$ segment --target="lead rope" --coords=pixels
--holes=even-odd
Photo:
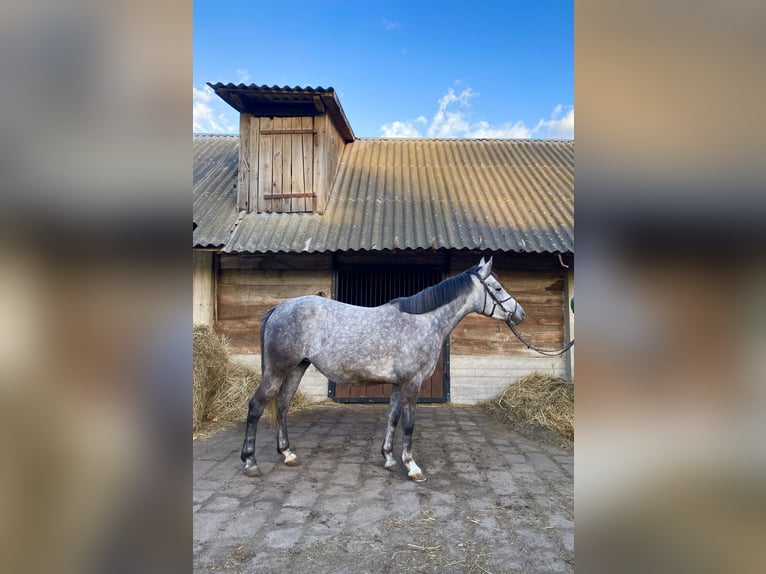
[[[528,348],[534,351],[547,356],[558,356],[562,355],[570,349],[574,344],[574,338],[561,349],[556,349],[550,350],[537,348],[525,340],[516,328],[515,324],[511,321],[506,322],[517,338]]]

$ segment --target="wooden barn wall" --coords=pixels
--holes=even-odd
[[[314,191],[316,195],[314,207],[314,211],[318,213],[324,213],[330,195],[330,191],[345,144],[328,115],[314,117],[314,124],[317,135],[318,146],[314,155]]]
[[[301,255],[235,255],[221,254],[220,259],[217,290],[218,313],[216,329],[230,340],[232,354],[260,353],[260,318],[270,308],[287,299],[303,295],[320,294],[330,297],[332,286],[332,256],[311,254]]]
[[[542,356],[528,349],[518,340],[504,323],[473,313],[465,318],[452,333],[450,347],[451,398],[453,402],[471,404],[491,398],[501,392],[506,386],[536,370],[558,376],[568,376],[567,358]],[[567,291],[566,271],[553,255],[501,255],[493,257],[493,269],[507,291],[517,299],[526,312],[526,319],[518,328],[533,345],[544,348],[555,348],[564,345]],[[450,276],[478,263],[479,255],[460,254],[452,257],[450,263]]]

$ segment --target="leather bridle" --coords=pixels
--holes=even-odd
[[[489,317],[493,316],[495,311],[498,306],[507,314],[507,321],[512,321],[512,317],[516,312],[519,306],[518,301],[513,296],[509,295],[508,298],[501,300],[497,297],[494,291],[477,272],[476,276],[484,287],[484,300],[482,309],[482,313]],[[487,306],[487,294],[493,301],[492,311],[488,314],[484,313]],[[504,303],[510,300],[513,300],[515,305],[513,311],[509,311],[505,308]],[[491,275],[499,282],[499,281],[493,272]]]

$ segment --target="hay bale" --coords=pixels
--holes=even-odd
[[[209,420],[222,421],[241,421],[246,419],[249,401],[261,382],[261,374],[256,370],[231,360],[228,343],[225,337],[214,332],[207,326],[197,325],[193,331],[193,430],[197,431],[203,423]],[[299,391],[294,394],[290,407],[291,412],[304,410],[315,405],[306,395]],[[276,407],[271,401],[265,412],[266,421],[273,427],[276,421]]]
[[[570,440],[574,438],[574,384],[567,379],[536,372],[510,385],[497,397],[484,403],[484,407],[499,418],[512,422],[519,421],[524,423],[542,426]]]

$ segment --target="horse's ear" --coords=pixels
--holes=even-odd
[[[492,257],[486,262],[482,256],[479,265],[479,275],[482,279],[486,279],[490,275],[492,268]]]

